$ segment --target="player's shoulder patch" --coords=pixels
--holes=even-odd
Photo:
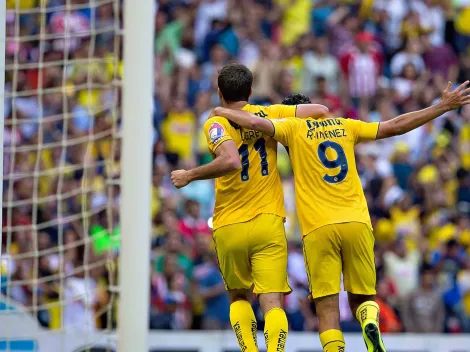
[[[222,139],[225,135],[225,131],[224,127],[220,124],[216,122],[211,124],[208,131],[210,139],[213,144],[215,144]]]

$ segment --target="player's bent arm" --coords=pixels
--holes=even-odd
[[[244,128],[258,131],[264,134],[273,137],[275,132],[273,124],[269,119],[262,118],[243,110],[230,109],[221,107],[214,108],[214,114],[218,116],[222,116],[233,122],[238,125]]]
[[[329,114],[329,110],[326,106],[319,104],[301,104],[296,106],[296,113],[295,117],[302,118],[316,118],[325,117]]]
[[[445,113],[470,103],[470,98],[467,93],[470,93],[470,88],[465,89],[470,81],[466,81],[454,91],[450,92],[451,85],[450,81],[442,96],[442,100],[433,106],[420,110],[404,114],[385,122],[380,123],[377,135],[377,139],[381,139],[403,134],[415,129],[431,121]]]
[[[223,176],[241,168],[241,163],[239,154],[235,142],[232,140],[227,140],[220,144],[215,151],[216,158],[209,163],[193,169],[188,170],[189,182],[197,180],[211,179]]]

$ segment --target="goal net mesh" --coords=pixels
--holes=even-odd
[[[76,331],[89,332],[115,329],[116,317],[116,305],[117,253],[119,245],[119,166],[120,148],[119,129],[121,112],[120,93],[122,70],[122,4],[120,0],[7,0],[6,27],[6,64],[3,184],[3,213],[1,306],[19,308],[43,328],[48,329],[41,333]],[[7,336],[14,333],[6,326],[2,326],[0,335]]]

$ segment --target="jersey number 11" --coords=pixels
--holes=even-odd
[[[250,163],[249,162],[249,148],[248,144],[242,144],[238,150],[241,158],[241,164],[242,168],[241,173],[241,181],[245,182],[249,180],[249,175],[248,171]],[[262,176],[267,176],[269,172],[268,168],[267,155],[265,144],[266,144],[265,139],[261,138],[254,143],[254,149],[259,153],[261,161],[261,172]]]

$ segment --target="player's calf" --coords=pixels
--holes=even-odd
[[[267,350],[267,352],[284,352],[288,333],[288,323],[286,314],[282,307],[283,297],[283,293],[265,293],[263,294],[259,294],[260,305],[265,317],[265,326],[264,333]]]
[[[230,310],[230,321],[240,347],[240,351],[251,352],[258,352],[256,333],[257,331],[257,322],[251,305],[248,299],[249,294],[247,290],[229,290],[229,296],[231,301]]]
[[[345,348],[345,344],[343,335],[340,329],[340,322],[339,301],[338,294],[336,294],[314,299],[316,311],[319,321],[319,327],[320,339],[324,352],[344,352]]]
[[[386,352],[386,350],[381,337],[379,326],[379,314],[380,312],[379,307],[375,301],[375,296],[363,295],[359,295],[348,293],[351,311],[360,323],[362,328],[363,336],[368,352]]]

